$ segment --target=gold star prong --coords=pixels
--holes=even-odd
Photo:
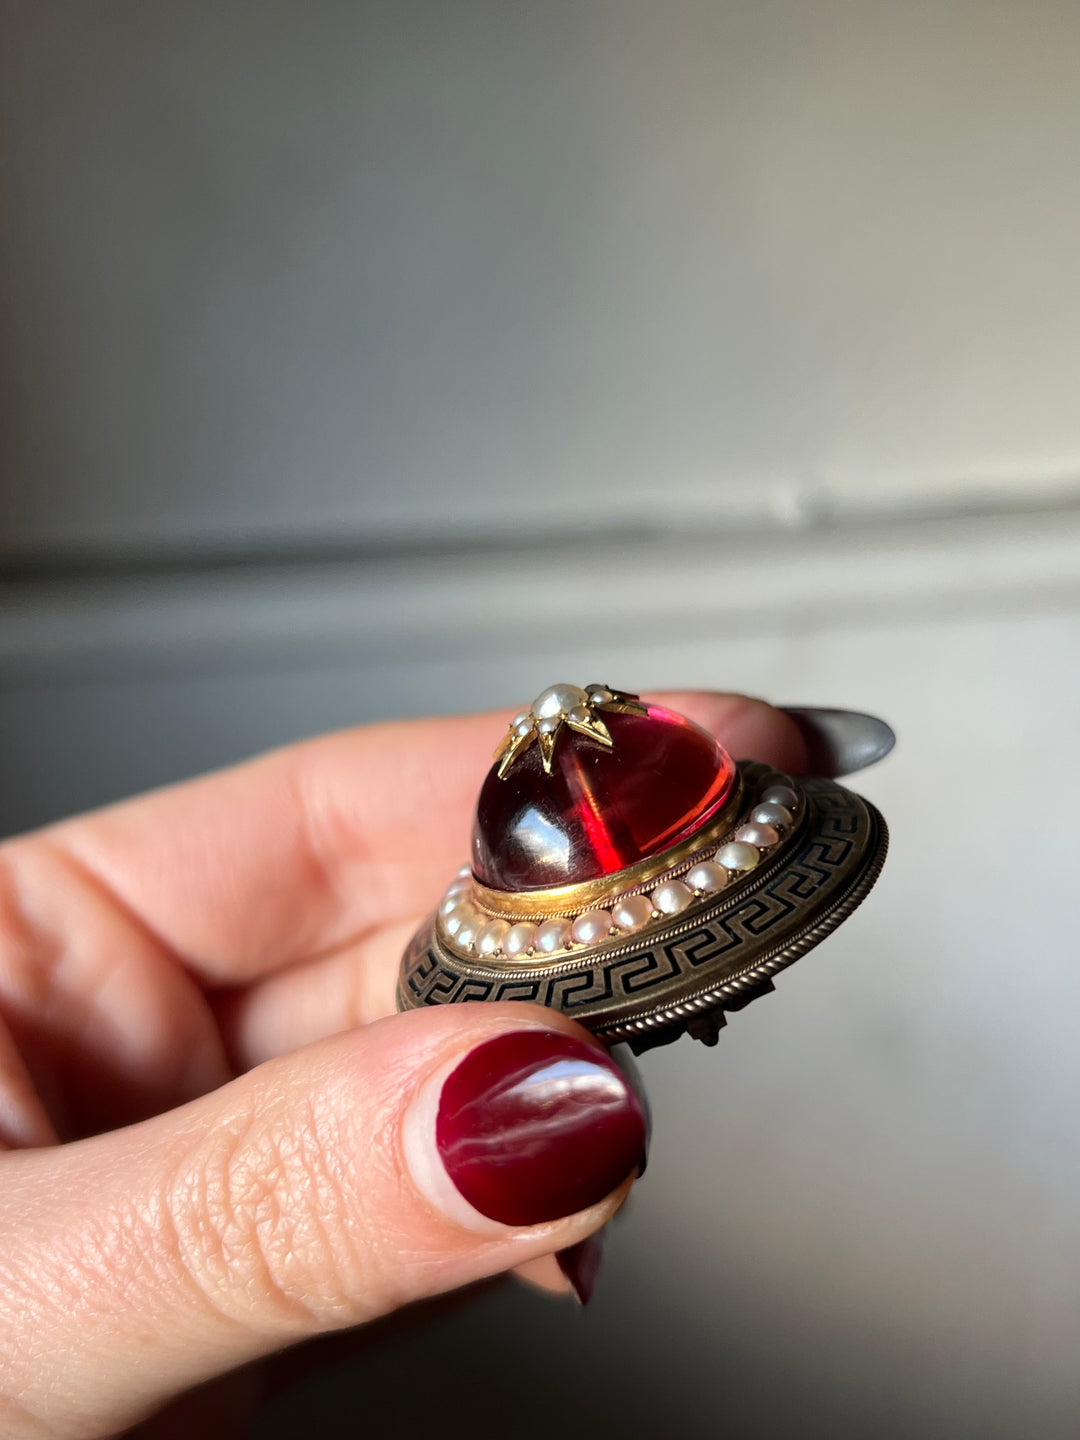
[[[536,739],[537,735],[535,729],[523,734],[512,731],[508,737],[504,737],[504,741],[496,751],[495,758],[500,761],[497,773],[500,779],[504,778],[516,760]],[[545,768],[550,769],[547,764]]]
[[[558,732],[554,730],[543,730],[538,732],[537,736],[539,744],[543,768],[545,773],[550,775],[552,771],[552,761]]]
[[[644,715],[648,713],[647,706],[641,703],[639,696],[632,692],[622,692],[605,685],[593,684],[587,687],[590,710],[607,710],[617,713]]]
[[[597,708],[614,712],[639,715],[646,715],[648,711],[646,706],[639,701],[636,697],[620,695],[615,695],[612,699]]]
[[[566,722],[571,729],[609,748],[613,748],[613,741],[609,731],[599,716],[590,713],[588,718],[584,720],[578,720],[568,717]]]

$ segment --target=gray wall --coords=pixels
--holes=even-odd
[[[409,537],[657,527],[907,504],[952,505],[1027,487],[1075,494],[1080,438],[1075,392],[1080,293],[1076,280],[1079,15],[1074,4],[760,0],[553,0],[540,4],[469,0],[223,0],[9,0],[17,39],[6,56],[7,338],[15,415],[2,443],[18,474],[8,485],[8,546],[183,546],[251,540]]]
[[[897,754],[858,783],[889,816],[895,847],[873,901],[706,1050],[686,1043],[645,1057],[657,1128],[650,1172],[613,1237],[604,1288],[585,1316],[500,1289],[370,1335],[354,1359],[280,1399],[259,1434],[405,1434],[636,1435],[1066,1440],[1077,1432],[1080,1294],[1080,985],[1075,967],[1080,618],[1079,10],[1068,4],[615,3],[23,2],[8,5],[3,84],[0,445],[0,806],[10,831],[323,728],[391,715],[526,700],[551,679],[713,686],[883,712],[900,731]]]

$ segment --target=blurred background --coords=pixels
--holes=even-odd
[[[644,1057],[656,1124],[649,1174],[614,1233],[600,1294],[586,1313],[501,1285],[383,1326],[263,1410],[256,1436],[459,1433],[581,1437],[1075,1437],[1080,1409],[1080,969],[1077,964],[1080,759],[1080,9],[1068,0],[546,0],[3,0],[0,54],[0,825],[8,833],[322,729],[381,717],[524,702],[552,680],[711,687],[882,713],[899,731],[898,751],[855,783],[888,815],[895,847],[873,901],[762,1003],[733,1018],[715,1052],[686,1042]]]

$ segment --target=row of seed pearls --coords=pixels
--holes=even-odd
[[[592,909],[573,917],[554,917],[538,924],[527,921],[514,923],[500,918],[489,919],[469,899],[471,883],[469,866],[462,867],[440,906],[443,929],[461,951],[487,958],[513,958],[554,955],[577,946],[593,946],[613,935],[636,933],[650,922],[682,913],[693,901],[722,891],[731,881],[752,871],[792,824],[798,797],[789,776],[773,772],[761,782],[757,803],[744,824],[709,859],[696,863],[682,878],[666,880],[650,893],[623,896],[611,909]]]

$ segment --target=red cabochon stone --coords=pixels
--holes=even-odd
[[[483,885],[502,890],[528,890],[574,883],[612,874],[685,839],[712,816],[731,792],[736,773],[734,763],[711,735],[681,715],[658,706],[649,706],[645,715],[600,711],[614,743],[610,750],[564,726],[558,736],[551,776],[543,771],[538,745],[534,743],[500,780],[493,766],[480,791],[473,833],[472,873]]]

